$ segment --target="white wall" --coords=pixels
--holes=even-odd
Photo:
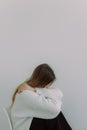
[[[74,130],[87,130],[87,72],[87,1],[85,0],[27,0],[14,0],[16,1],[8,0],[1,0],[0,3],[0,100],[1,106],[7,106],[11,101],[11,97],[16,86],[30,76],[34,68],[38,65],[42,63],[47,63],[51,65],[55,72],[58,79],[55,83],[54,86],[58,87],[62,90],[64,94],[62,111],[70,124]]]

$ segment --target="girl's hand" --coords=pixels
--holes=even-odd
[[[20,93],[24,91],[25,90],[30,90],[35,92],[35,88],[34,88],[30,86],[25,83],[24,83],[20,85],[18,89],[18,93]]]

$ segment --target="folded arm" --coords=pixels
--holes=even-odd
[[[19,113],[22,113],[18,115],[18,114],[17,112],[17,116],[27,116],[40,118],[47,119],[55,118],[60,112],[61,111],[61,107],[62,103],[61,98],[59,98],[58,91],[54,90],[49,90],[51,91],[47,90],[47,92],[45,88],[44,91],[42,94],[38,94],[37,92],[34,92],[30,90],[24,90],[22,93],[18,94],[19,100],[21,100],[21,101],[18,106],[22,108]]]

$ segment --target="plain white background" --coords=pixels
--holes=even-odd
[[[8,106],[11,102],[11,98],[14,91],[17,86],[18,85],[29,77],[36,66],[42,63],[47,63],[53,68],[57,78],[56,82],[54,84],[55,87],[59,87],[63,92],[64,96],[62,110],[65,116],[70,124],[74,130],[87,130],[87,1],[85,0],[27,0],[1,0],[0,3],[0,107],[4,107]]]

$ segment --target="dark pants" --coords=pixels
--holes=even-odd
[[[64,116],[62,112],[60,112],[60,114],[55,118],[51,119],[47,119],[33,118],[30,129],[28,130],[72,130],[70,126]]]

